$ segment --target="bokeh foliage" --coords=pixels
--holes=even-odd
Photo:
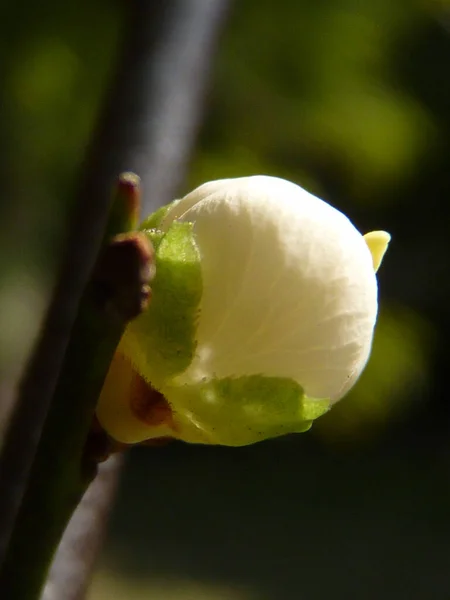
[[[449,299],[450,87],[450,6],[437,0],[283,0],[235,2],[211,83],[204,125],[185,191],[209,179],[263,173],[293,179],[346,212],[362,231],[383,228],[393,233],[393,242],[380,271],[381,309],[371,362],[354,391],[307,434],[242,450],[200,449],[176,445],[167,450],[135,452],[123,486],[104,564],[133,578],[195,582],[169,588],[174,598],[301,598],[312,600],[332,592],[335,598],[447,598],[450,585],[450,570],[442,555],[450,555],[449,521],[443,506],[450,501],[446,468],[449,443],[447,340],[450,334]],[[27,357],[50,291],[82,158],[113,63],[123,14],[118,0],[80,0],[76,3],[28,2],[2,4],[0,59],[3,85],[0,115],[2,196],[0,204],[0,378],[4,387],[12,385]],[[93,600],[102,594],[98,581]],[[227,591],[215,594],[212,583]],[[407,559],[421,575],[407,569]]]

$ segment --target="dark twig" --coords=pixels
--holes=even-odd
[[[111,506],[110,500],[116,490],[119,472],[123,459],[123,455],[115,455],[99,466],[99,473],[89,488],[82,501],[76,510],[68,526],[60,544],[45,587],[42,600],[83,600],[90,581],[91,569],[99,549],[107,522]]]
[[[66,254],[63,258],[61,272],[48,315],[34,353],[20,387],[11,425],[6,438],[0,463],[0,563],[3,557],[55,387],[81,294],[99,247],[105,224],[109,201],[109,188],[116,173],[130,167],[141,172],[147,187],[146,212],[171,199],[185,171],[187,153],[191,145],[199,114],[199,99],[203,91],[213,44],[227,0],[173,0],[163,3],[151,3],[146,0],[136,0],[131,5],[130,27],[125,39],[122,64],[110,93],[102,121],[87,160],[77,211],[73,216]]]
[[[8,600],[36,600],[45,580],[51,559],[71,515],[96,473],[98,451],[88,435],[93,423],[95,406],[116,348],[127,323],[146,308],[150,293],[149,285],[152,275],[153,250],[146,236],[139,232],[115,235],[134,222],[133,216],[137,214],[138,184],[136,177],[126,174],[120,178],[107,226],[104,246],[101,250],[87,287],[83,293],[51,405],[33,463],[5,558],[0,570],[0,589]]]
[[[147,214],[174,198],[184,177],[199,124],[210,64],[229,0],[180,0],[161,3],[145,2],[134,3],[132,32],[125,44],[126,52],[116,86],[116,102],[110,108],[106,123],[116,120],[117,128],[104,127],[113,147],[120,146],[125,155],[117,169],[131,168],[142,176],[144,190],[143,215]],[[66,531],[52,567],[49,584],[46,588],[43,600],[83,600],[97,552],[84,552],[93,538],[96,548],[106,522],[101,518],[91,521],[94,509],[89,491],[78,507],[76,516]],[[96,480],[93,484],[96,498],[106,506],[115,488]],[[109,463],[111,470],[120,468],[120,461]]]
[[[133,2],[134,31],[138,32],[130,42],[125,63],[133,66],[128,86],[137,92],[122,96],[123,105],[118,107],[121,112],[130,115],[127,125],[115,133],[121,137],[121,144],[129,148],[128,158],[131,169],[140,175],[145,193],[142,208],[144,217],[175,197],[184,179],[203,110],[203,102],[208,86],[210,67],[231,0],[173,0],[162,2],[141,1]],[[150,24],[151,31],[145,34],[142,25],[143,20]],[[132,118],[135,113],[140,113],[141,118]]]
[[[5,552],[57,380],[82,291],[96,256],[105,225],[109,202],[109,190],[115,174],[130,167],[143,174],[147,191],[146,212],[171,199],[185,168],[187,151],[190,146],[198,117],[197,101],[204,86],[213,43],[227,0],[171,0],[161,3],[136,0],[128,5],[131,11],[128,31],[124,37],[124,48],[118,74],[107,96],[106,108],[83,170],[84,177],[75,214],[71,218],[69,236],[52,302],[39,339],[19,389],[10,428],[4,442],[0,465],[0,565]],[[184,98],[175,102],[173,97]]]

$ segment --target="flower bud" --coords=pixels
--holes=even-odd
[[[130,324],[118,349],[139,376],[166,399],[171,420],[152,422],[150,402],[146,422],[135,412],[121,385],[110,385],[121,373],[111,371],[99,404],[98,417],[105,429],[120,442],[136,442],[166,434],[169,426],[173,437],[193,442],[242,446],[270,437],[308,429],[313,420],[325,412],[353,386],[369,358],[377,311],[377,284],[375,273],[391,238],[384,232],[373,232],[363,237],[342,213],[291,182],[272,177],[258,176],[209,182],[152,216],[146,225],[156,250],[156,272],[150,309]]]

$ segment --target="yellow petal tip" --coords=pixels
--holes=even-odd
[[[371,253],[373,262],[373,267],[375,272],[377,272],[382,261],[389,244],[391,238],[390,234],[384,231],[373,231],[364,235],[364,239]]]

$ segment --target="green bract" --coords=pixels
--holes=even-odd
[[[152,382],[152,386],[161,387],[175,375],[185,370],[193,359],[196,344],[195,335],[197,324],[199,305],[202,294],[202,278],[199,254],[192,231],[192,224],[175,222],[164,235],[154,231],[147,231],[155,246],[155,258],[156,274],[152,283],[152,297],[149,309],[130,324],[122,344],[123,352],[130,357],[138,372],[146,375],[146,379]]]
[[[264,439],[279,436],[287,433],[302,432],[309,429],[313,420],[326,412],[330,406],[327,400],[313,400],[306,397],[302,388],[292,379],[269,377],[261,375],[253,375],[234,378],[212,379],[196,384],[176,386],[166,391],[177,411],[177,416],[184,439],[190,442],[231,445],[236,446],[251,444]]]

